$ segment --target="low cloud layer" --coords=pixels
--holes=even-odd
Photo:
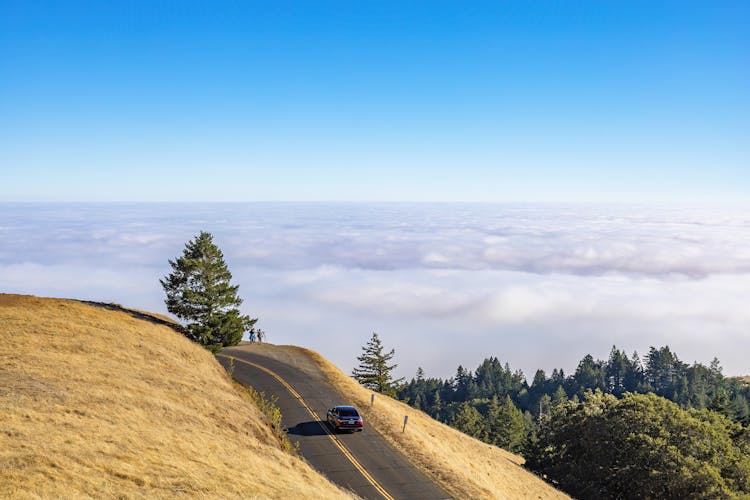
[[[1,291],[111,301],[164,313],[163,296],[158,280],[169,271],[167,260],[180,254],[185,243],[202,229],[213,233],[233,272],[248,313],[258,316],[273,342],[308,345],[349,370],[371,331],[378,331],[388,346],[395,347],[403,375],[412,376],[418,365],[432,375],[450,376],[459,363],[472,369],[485,357],[494,354],[531,377],[535,368],[563,367],[569,372],[586,352],[604,358],[613,344],[630,351],[668,343],[684,360],[708,362],[716,354],[729,374],[750,373],[742,352],[750,339],[750,211],[745,208],[614,206],[286,204],[193,205],[21,205],[0,205],[0,287]]]

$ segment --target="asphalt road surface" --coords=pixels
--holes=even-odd
[[[363,498],[372,499],[444,499],[450,496],[390,445],[383,437],[365,422],[365,431],[352,433],[333,433],[325,422],[327,409],[338,404],[347,404],[348,399],[328,385],[321,373],[311,370],[311,364],[307,363],[304,371],[296,365],[297,361],[282,362],[263,355],[263,350],[250,345],[223,349],[216,359],[226,368],[233,357],[233,376],[238,382],[252,386],[257,390],[278,397],[277,404],[282,414],[282,424],[287,429],[290,440],[299,444],[300,453],[315,468],[334,482]]]

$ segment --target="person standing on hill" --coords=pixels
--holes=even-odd
[[[252,343],[254,343],[256,338],[256,333],[254,329],[251,329],[249,332],[249,341]]]
[[[264,338],[265,338],[265,333],[262,329],[258,329],[257,335],[259,344],[260,343],[262,343]]]

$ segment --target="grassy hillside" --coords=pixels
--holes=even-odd
[[[175,495],[234,498],[264,497],[281,498],[309,497],[346,499],[347,495],[299,459],[283,452],[280,443],[253,404],[236,389],[208,351],[198,347],[157,320],[149,321],[143,316],[73,301],[0,294],[0,494],[0,498],[59,497],[171,497]]]
[[[312,373],[321,369],[328,380],[343,393],[351,396],[349,401],[361,409],[368,424],[378,429],[390,441],[445,487],[455,498],[540,499],[569,498],[522,467],[523,458],[500,448],[483,443],[434,420],[424,413],[389,397],[377,395],[374,406],[370,408],[370,396],[372,392],[359,385],[350,377],[317,353],[297,347],[283,346],[255,345],[253,351],[284,361],[292,361],[295,366]],[[405,414],[409,417],[406,432],[401,432]]]

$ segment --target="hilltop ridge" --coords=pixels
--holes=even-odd
[[[283,444],[258,409],[230,379],[211,353],[178,334],[179,326],[163,316],[111,304],[0,294],[0,359],[0,405],[4,427],[0,435],[0,497],[150,496],[253,497],[288,498],[292,497],[347,498],[351,493],[340,489],[300,459],[283,451]],[[473,439],[394,399],[379,395],[375,410],[368,409],[371,393],[317,353],[297,346],[255,346],[267,356],[290,360],[301,369],[323,373],[328,382],[350,396],[364,410],[369,423],[378,429],[394,446],[458,498],[563,498],[567,497],[525,469],[521,457]],[[399,432],[404,414],[409,416],[409,433]]]
[[[67,300],[0,294],[0,384],[0,403],[3,425],[0,435],[0,497],[170,497],[177,495],[208,497],[288,497],[348,498],[349,494],[335,486],[300,459],[283,451],[279,440],[256,407],[238,391],[210,353],[161,323],[137,317],[139,312]]]

